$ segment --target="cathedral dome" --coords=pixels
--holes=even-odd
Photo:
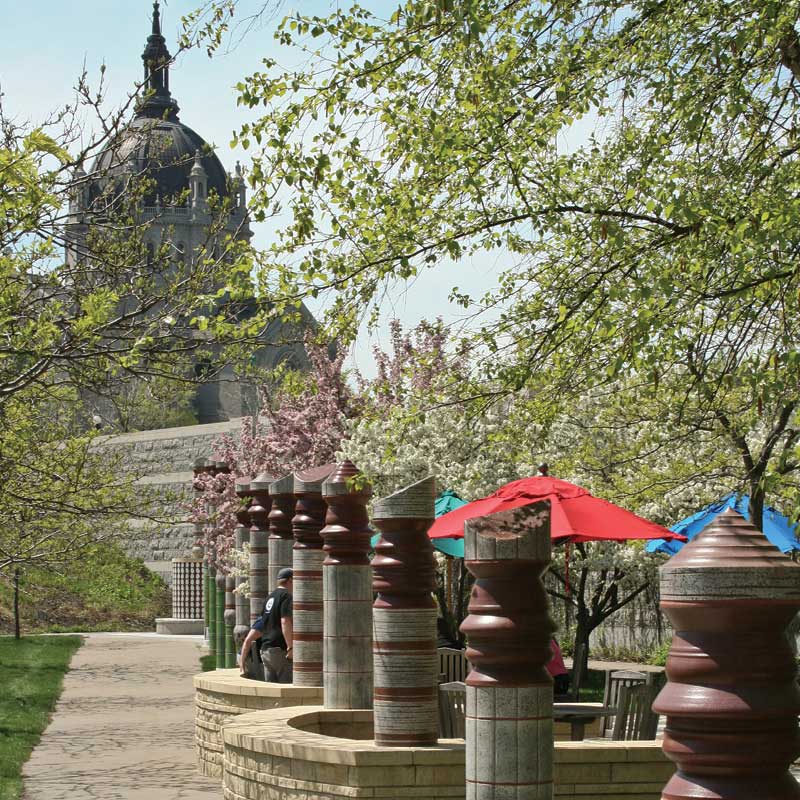
[[[192,129],[180,122],[177,103],[172,97],[169,85],[169,69],[172,59],[161,31],[159,3],[154,2],[152,28],[143,53],[144,73],[143,95],[138,104],[134,120],[98,155],[93,168],[95,179],[95,197],[109,186],[120,187],[125,179],[137,176],[152,182],[146,186],[144,205],[153,205],[157,199],[164,204],[170,204],[182,197],[187,198],[190,188],[190,176],[198,154],[205,174],[207,195],[214,193],[221,197],[230,195],[227,176],[221,163],[209,145]]]
[[[153,182],[147,188],[144,200],[146,205],[153,205],[157,195],[162,203],[170,203],[180,196],[187,197],[190,187],[190,176],[198,151],[207,179],[207,191],[222,197],[228,196],[230,192],[226,173],[219,159],[207,143],[193,130],[179,121],[176,113],[170,118],[153,118],[140,112],[127,128],[96,159],[93,171],[102,185],[130,174],[144,177]]]

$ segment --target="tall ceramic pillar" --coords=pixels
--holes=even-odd
[[[661,607],[671,621],[674,634],[667,661],[668,682],[654,703],[654,710],[667,716],[662,750],[678,767],[662,794],[664,800],[798,800],[800,788],[788,769],[800,753],[800,691],[796,682],[796,665],[785,631],[800,606],[800,569],[736,512],[727,509],[660,569]]]
[[[234,633],[236,618],[235,595],[235,576],[228,574],[225,579],[225,608],[224,612],[225,632],[225,668],[231,668],[236,666],[236,651],[234,639]]]
[[[208,566],[208,580],[207,584],[209,607],[209,654],[215,657],[215,664],[216,662],[217,630],[216,567],[210,560],[211,555],[207,553],[206,558],[209,559]]]
[[[269,492],[271,500],[271,509],[269,513],[269,586],[272,591],[277,585],[277,575],[280,570],[289,567],[293,567],[293,545],[292,520],[294,516],[295,499],[294,494],[294,477],[291,473],[270,484]]]
[[[206,645],[210,645],[210,616],[209,593],[209,565],[208,556],[201,545],[202,571],[202,594],[204,629],[204,640]],[[194,460],[193,471],[193,488],[195,495],[199,496],[203,489],[200,478],[207,468],[205,458],[198,458]],[[203,533],[203,525],[195,523],[194,528],[195,539],[197,543],[201,542]]]
[[[334,463],[294,474],[295,515],[292,522],[294,540],[293,551],[293,660],[293,684],[299,686],[321,686],[323,678],[323,612],[322,581],[323,543],[320,533],[325,524],[326,504],[322,497],[322,485],[335,468]]]
[[[551,800],[553,796],[553,682],[545,667],[551,657],[550,642],[555,626],[550,616],[542,576],[551,561],[550,519],[549,502],[540,502],[466,521],[465,526],[465,564],[476,579],[468,607],[468,615],[460,629],[467,635],[467,656],[472,666],[466,680],[466,800],[493,800],[510,796],[517,800]]]
[[[226,629],[224,616],[225,612],[226,576],[220,567],[216,574],[216,626],[215,663],[217,669],[225,668],[226,662]]]
[[[251,520],[249,513],[249,505],[251,501],[250,482],[250,477],[241,477],[236,479],[235,492],[243,505],[236,511],[237,524],[235,531],[235,547],[238,552],[242,552],[245,544],[249,544]],[[242,575],[237,575],[236,580],[234,641],[237,653],[250,627],[250,611],[248,597],[238,589],[246,581]]]
[[[374,719],[376,744],[392,746],[428,746],[436,744],[438,735],[438,714],[437,682],[438,676],[436,606],[432,593],[435,588],[435,564],[432,545],[426,534],[434,519],[435,480],[428,477],[377,502],[373,511],[373,522],[380,532],[373,560],[373,589],[377,594],[373,609]]]
[[[366,505],[371,495],[369,487],[348,486],[348,482],[362,474],[350,461],[342,462],[322,486],[322,495],[327,505],[325,525],[321,532],[324,543],[323,582],[324,619],[323,668],[324,706],[330,709],[363,709],[372,707],[372,575],[368,557],[371,533]]]
[[[250,491],[253,499],[248,513],[252,522],[250,530],[250,618],[251,622],[262,614],[268,592],[268,517],[271,506],[271,500],[269,496],[269,486],[273,478],[264,472],[250,482]]]

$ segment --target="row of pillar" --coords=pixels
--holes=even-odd
[[[368,559],[371,532],[366,508],[370,495],[352,464],[347,462],[273,480],[264,475],[246,485],[242,478],[240,497],[253,497],[249,512],[238,520],[251,536],[269,535],[251,557],[251,584],[264,593],[257,599],[259,613],[268,587],[256,579],[294,564],[295,684],[323,686],[326,708],[374,708],[376,744],[398,746],[432,746],[437,740],[437,672],[434,558],[427,532],[433,520],[434,481],[425,479],[375,503],[372,520],[380,535],[371,565]],[[663,749],[678,767],[661,800],[800,800],[800,789],[788,769],[800,752],[800,696],[794,658],[784,631],[800,606],[800,567],[784,556],[738,514],[726,512],[661,569],[662,606],[676,629],[667,665],[668,682],[653,708],[667,717]],[[466,764],[467,800],[550,800],[553,795],[552,684],[545,668],[553,629],[542,577],[550,562],[550,504],[543,502],[471,520],[465,525],[465,561],[476,580],[463,626],[472,670],[467,677]]]

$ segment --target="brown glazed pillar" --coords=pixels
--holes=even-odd
[[[322,686],[323,676],[323,607],[322,582],[323,542],[320,532],[325,524],[326,504],[322,497],[322,485],[335,468],[336,464],[330,464],[294,474],[295,515],[292,522],[294,540],[293,551],[293,684],[299,686]]]
[[[250,490],[250,477],[241,477],[236,479],[235,488],[236,493],[243,505],[236,512],[237,524],[235,531],[235,547],[238,552],[242,552],[245,544],[249,544],[251,519],[249,513],[249,507],[252,497]],[[238,652],[249,629],[250,623],[250,613],[248,597],[238,589],[246,581],[242,575],[237,575],[236,580],[234,640],[237,652]]]
[[[476,578],[468,608],[468,615],[460,629],[467,635],[467,657],[473,667],[466,680],[466,800],[487,800],[510,797],[516,800],[550,800],[553,796],[553,682],[545,667],[551,657],[550,642],[555,626],[550,616],[542,576],[551,561],[550,518],[549,503],[545,501],[465,521],[465,565]]]
[[[437,682],[438,676],[436,606],[432,593],[435,588],[435,564],[432,545],[426,534],[434,519],[435,480],[430,477],[404,488],[375,504],[372,520],[380,532],[373,560],[373,590],[378,594],[373,606],[374,723],[375,744],[392,746],[430,746],[436,744],[438,736],[438,713]]]
[[[800,606],[800,567],[783,554],[737,512],[726,510],[660,569],[661,605],[675,631],[667,661],[668,682],[654,703],[653,709],[667,718],[662,750],[678,767],[662,793],[662,800],[794,800],[800,797],[800,788],[788,769],[800,752],[798,722],[800,691],[796,682],[796,665],[785,631]]]
[[[249,509],[249,516],[252,523],[250,530],[250,619],[253,623],[262,613],[268,592],[268,517],[271,507],[271,500],[269,496],[269,486],[273,479],[267,473],[262,473],[250,482],[250,492],[253,499]]]
[[[369,558],[371,532],[366,506],[371,494],[369,486],[354,486],[347,484],[362,473],[349,461],[343,461],[323,485],[322,494],[327,504],[326,524],[321,532],[326,556],[323,565],[324,630],[323,664],[324,707],[331,709],[364,709],[372,707],[372,582]]]
[[[294,515],[295,500],[294,495],[294,477],[291,473],[270,484],[269,492],[271,500],[271,509],[269,513],[269,587],[270,591],[275,589],[277,585],[277,574],[281,569],[293,567],[293,546],[292,519]]]

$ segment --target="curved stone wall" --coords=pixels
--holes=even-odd
[[[417,800],[439,800],[465,797],[465,748],[463,740],[441,740],[436,747],[379,747],[371,740],[372,710],[344,711],[312,707],[307,709],[285,708],[248,714],[228,723],[224,728],[223,787],[225,800],[337,800],[347,798],[413,798]],[[617,742],[600,740],[580,742],[558,742],[555,746],[555,797],[616,800],[660,800],[662,787],[675,770],[655,741]]]
[[[239,677],[239,669],[221,669],[194,676],[195,698],[195,743],[199,768],[204,775],[211,777],[222,777],[222,725],[244,713],[304,705],[315,706],[323,703],[322,687],[300,687],[256,681]]]

